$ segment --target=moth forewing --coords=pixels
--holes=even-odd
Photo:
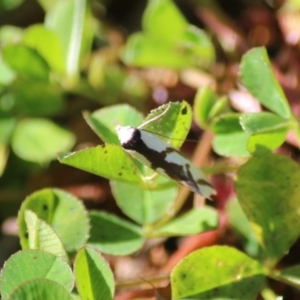
[[[141,129],[127,126],[117,126],[116,128],[119,140],[124,150],[132,156],[157,172],[185,185],[193,191],[209,199],[216,193],[214,189],[205,176],[202,171],[195,166],[178,151],[167,143],[151,133]]]

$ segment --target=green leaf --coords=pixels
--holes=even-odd
[[[16,76],[15,77],[15,72],[11,69],[5,61],[4,62],[1,56],[0,61],[0,84],[7,85],[11,84],[14,80]]]
[[[185,257],[173,270],[171,275],[172,299],[236,299],[251,300],[255,299],[262,288],[264,284],[264,276],[262,266],[256,261],[235,249],[225,246],[214,246],[198,250]]]
[[[240,114],[236,113],[228,113],[230,114],[225,114],[216,119],[212,125],[212,130],[213,130],[215,134],[224,134],[239,133],[243,131],[242,127],[241,126],[239,118],[240,118]]]
[[[142,67],[151,66],[158,66],[179,69],[187,67],[198,66],[207,66],[214,60],[215,56],[213,45],[205,32],[198,28],[189,24],[173,2],[169,0],[160,1],[160,0],[149,1],[143,17],[143,27],[144,33],[136,33],[129,38],[122,54],[122,58],[126,64]]]
[[[37,82],[30,80],[23,80],[14,83],[11,90],[10,95],[14,101],[14,105],[12,110],[22,115],[37,116],[39,117],[44,116],[50,116],[61,112],[64,107],[64,100],[61,89],[57,86],[41,81]]]
[[[237,199],[231,199],[226,206],[226,213],[230,227],[232,227],[237,234],[242,237],[243,242],[245,250],[251,257],[257,257],[259,253],[260,248],[256,237],[244,212],[243,211]]]
[[[173,42],[177,41],[179,37],[183,35],[188,25],[188,23],[183,15],[172,1],[168,0],[154,0],[149,2],[143,16],[142,25],[143,23],[143,28],[147,34],[160,39],[167,42]]]
[[[178,148],[182,145],[190,129],[192,120],[192,113],[190,105],[185,101],[180,102],[170,102],[164,105],[160,106],[156,109],[151,111],[140,126],[141,129],[145,130],[158,135],[162,139],[171,144],[173,147]]]
[[[290,126],[290,122],[289,121],[278,116],[272,113],[266,112],[262,112],[260,113],[245,113],[240,115],[240,123],[244,130],[246,132],[250,134],[254,134],[267,132],[279,130],[286,129]]]
[[[4,61],[8,64],[10,68],[14,70],[20,77],[33,80],[37,80],[48,81],[49,77],[49,67],[45,60],[37,53],[37,51],[31,48],[24,45],[18,44],[20,45],[9,45],[2,49],[2,54]]]
[[[124,214],[131,218],[136,222],[144,225],[153,223],[159,220],[170,209],[177,194],[178,188],[178,184],[162,176],[157,176],[156,181],[161,180],[157,187],[156,185],[152,190],[149,186],[149,190],[132,184],[115,181],[111,183],[112,191],[118,205]],[[165,186],[160,188],[159,184],[163,185],[165,184]]]
[[[139,171],[136,165],[132,159],[125,152],[120,146],[107,144],[105,145],[89,148],[76,152],[68,154],[63,154],[58,157],[61,163],[75,167],[105,178],[110,179],[119,180],[131,183],[139,184],[143,184],[143,180]]]
[[[215,137],[213,141],[213,147],[214,151],[220,155],[225,156],[251,156],[247,149],[247,142],[250,135],[244,132],[239,122],[239,114],[226,114],[216,119],[212,125],[212,130],[216,133]]]
[[[44,221],[38,218],[36,214],[29,210],[25,210],[24,215],[25,220],[28,233],[28,245],[30,249],[37,249],[45,251],[51,253],[60,258],[68,262],[68,257],[66,252],[58,236],[51,226]]]
[[[242,114],[240,117],[240,123],[246,133],[250,134],[248,142],[248,148],[249,152],[257,154],[262,154],[266,152],[270,152],[274,150],[282,144],[285,140],[288,131],[290,126],[290,122],[274,114],[266,112],[260,113],[252,113]]]
[[[272,69],[268,56],[266,49],[263,47],[259,47],[250,50],[243,56],[240,68],[240,74],[242,83],[253,96],[258,99],[260,103],[283,118],[288,118],[292,115],[286,98],[283,91],[276,78]]]
[[[218,213],[214,209],[207,207],[203,207],[199,209],[193,209],[186,213],[178,217],[170,222],[155,230],[154,235],[157,236],[183,236],[197,234],[206,231],[214,229],[218,226]]]
[[[104,253],[115,255],[125,255],[130,254],[136,251],[142,247],[144,240],[142,229],[138,226],[132,223],[122,219],[116,216],[103,212],[96,211],[98,212],[89,212],[91,226],[90,237],[88,241],[88,245]]]
[[[45,279],[37,279],[26,282],[17,288],[10,296],[9,300],[17,300],[21,299],[32,300],[40,299],[47,300],[59,299],[62,300],[73,300],[70,293],[67,292],[63,286],[53,281]]]
[[[300,177],[300,170],[298,165],[290,159],[279,155],[270,154],[258,157],[254,157],[239,169],[235,186],[238,198],[242,208],[250,222],[252,228],[264,252],[264,259],[271,265],[275,264],[282,256],[286,254],[300,234],[300,221],[298,211],[300,203],[299,195],[300,193],[300,187],[299,183]]]
[[[68,76],[70,86],[74,86],[78,78],[81,65],[86,55],[90,54],[90,51],[94,34],[94,24],[92,15],[87,0],[81,0],[77,1],[58,1],[47,14],[46,17],[46,27],[52,30],[58,37],[64,51],[63,55],[65,58],[65,64],[64,68]]]
[[[92,113],[84,113],[84,118],[88,124],[93,130],[104,142],[109,143],[116,144],[120,144],[115,128],[118,125],[127,126],[131,126],[135,127],[139,126],[144,118],[143,115],[132,107],[126,104],[121,104],[103,108],[98,110],[97,110]]]
[[[83,248],[77,253],[74,264],[74,271],[76,279],[76,286],[80,295],[82,300],[103,299],[108,300],[112,300],[114,295],[114,281],[113,274],[107,263],[103,257],[101,256],[100,252],[87,248]]]
[[[291,267],[290,267],[276,272],[276,279],[279,280],[284,281],[282,282],[288,283],[298,289],[300,289],[300,265],[296,265]]]
[[[16,121],[17,122],[15,118],[11,117],[12,118],[4,118],[0,119],[0,144],[6,144],[8,143],[14,129],[16,125]]]
[[[186,55],[181,55],[180,53],[176,53],[174,50],[175,45],[168,44],[157,38],[149,36],[146,36],[140,33],[136,33],[131,35],[127,41],[126,45],[121,54],[121,58],[125,64],[132,66],[141,67],[162,67],[178,69],[182,69],[187,67],[192,66],[191,57]]]
[[[49,120],[38,118],[35,119],[24,119],[18,122],[12,138],[12,146],[15,153],[24,160],[41,163],[46,163],[55,158],[58,152],[67,151],[74,145],[75,139],[74,135],[70,132],[57,126],[57,125]]]
[[[194,103],[193,111],[194,115],[194,118],[198,126],[202,128],[208,128],[210,124],[211,121],[209,117],[212,109],[217,101],[217,96],[209,85],[198,90],[195,96]]]
[[[65,249],[68,251],[78,250],[86,242],[89,230],[89,222],[86,211],[81,201],[75,197],[61,190],[47,188],[36,192],[27,197],[23,203],[19,212],[18,219],[19,234],[22,247],[26,249],[28,246],[27,228],[25,222],[25,210],[32,210],[39,218],[45,221],[55,229],[55,231],[64,245]]]
[[[197,27],[189,24],[184,33],[182,40],[179,41],[178,48],[183,50],[183,55],[187,56],[191,56],[191,61],[194,65],[203,67],[207,67],[211,65],[215,60],[215,53],[214,46],[206,32]]]
[[[51,30],[47,28],[40,24],[36,24],[31,26],[27,28],[22,39],[23,43],[32,48],[36,50],[47,62],[51,69],[59,73],[64,73],[64,59],[65,61],[62,45],[57,35]]]
[[[71,269],[66,262],[60,259],[54,255],[40,250],[26,250],[24,251],[20,251],[12,255],[6,262],[2,270],[0,282],[0,287],[1,295],[3,300],[8,299],[11,294],[15,289],[17,287],[26,282],[36,279],[47,279],[59,283],[69,292],[74,288],[74,278]],[[18,299],[25,299],[24,296]]]
[[[0,2],[0,11],[4,11],[3,12],[6,10],[12,10],[16,8],[24,2],[24,0],[12,0],[6,1],[8,0],[3,0],[1,1]]]

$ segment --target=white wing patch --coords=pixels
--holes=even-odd
[[[121,144],[124,150],[128,152],[132,156],[159,173],[179,182],[189,188],[193,191],[209,199],[216,193],[214,189],[205,176],[202,171],[195,166],[179,152],[174,148],[170,146],[170,145],[153,134],[141,129],[127,126],[118,126],[116,129]]]

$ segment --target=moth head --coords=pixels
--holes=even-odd
[[[128,142],[132,141],[134,134],[136,130],[135,128],[128,126],[123,126],[117,125],[116,128],[117,133],[119,141],[120,141],[121,145],[125,145],[129,143]]]

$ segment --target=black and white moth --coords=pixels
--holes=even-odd
[[[211,199],[212,195],[216,194],[214,189],[205,176],[202,171],[195,166],[178,151],[167,143],[153,134],[142,129],[128,126],[117,126],[116,129],[120,143],[123,149],[134,158],[157,172],[170,178],[186,186],[194,192],[199,194],[206,198]]]

